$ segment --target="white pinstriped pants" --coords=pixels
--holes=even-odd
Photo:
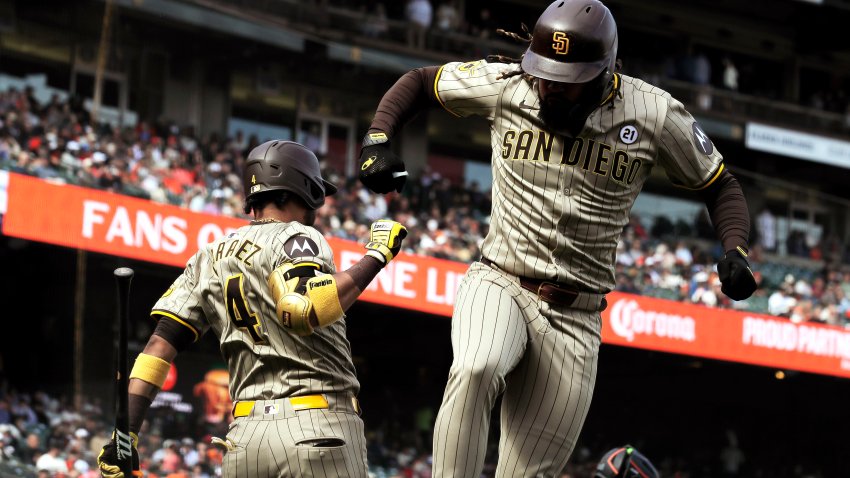
[[[451,336],[454,355],[447,386],[434,430],[433,478],[479,478],[483,469],[491,412],[497,397],[503,393],[497,478],[532,477],[556,477],[565,466],[587,415],[595,382],[597,358],[601,338],[600,295],[582,293],[571,307],[554,306],[542,301],[533,293],[521,288],[516,277],[477,262],[472,264],[460,286],[453,315]]]
[[[235,445],[235,449],[225,452],[222,469],[224,478],[290,478],[294,477],[327,478],[367,478],[366,447],[363,422],[357,414],[319,409],[294,412],[290,409],[277,415],[263,416],[259,413],[237,419],[231,424],[227,437]],[[344,446],[319,447],[300,444],[316,438],[334,438],[343,440]],[[257,402],[256,410],[263,410],[262,404],[283,402],[279,401]]]

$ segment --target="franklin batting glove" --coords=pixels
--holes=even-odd
[[[385,265],[389,263],[400,252],[402,240],[407,236],[407,231],[405,227],[397,222],[389,220],[379,220],[371,224],[370,233],[370,242],[366,243],[367,254],[379,260]]]
[[[402,160],[391,150],[388,137],[385,133],[368,133],[363,142],[360,157],[360,166],[359,179],[368,189],[376,193],[386,194],[393,190],[400,193],[404,187],[408,174]]]
[[[97,458],[97,463],[102,477],[107,478],[127,478],[121,470],[118,464],[117,448],[114,431],[113,437],[102,449]],[[132,444],[131,451],[132,477],[141,477],[139,457],[137,450],[138,436],[134,433],[130,432]]]
[[[740,246],[735,249],[726,252],[724,258],[719,261],[717,265],[718,274],[722,284],[721,291],[730,298],[737,301],[744,300],[751,296],[757,288],[756,281],[747,261],[747,252]]]

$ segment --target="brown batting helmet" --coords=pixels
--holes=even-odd
[[[337,190],[336,186],[322,178],[318,160],[315,154],[303,145],[290,141],[275,140],[263,143],[252,150],[247,157],[243,175],[243,182],[246,201],[258,194],[269,191],[282,190],[292,192],[301,198],[310,209],[317,209],[324,204],[325,197],[334,194]]]
[[[536,77],[552,81],[568,83],[585,83],[593,80],[604,74],[611,75],[615,68],[618,45],[617,27],[614,18],[608,8],[598,0],[556,0],[540,16],[532,32],[532,41],[522,60],[522,67],[524,71]]]

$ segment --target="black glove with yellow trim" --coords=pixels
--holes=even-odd
[[[367,254],[379,260],[385,265],[389,263],[400,252],[402,240],[407,236],[407,229],[401,224],[391,220],[379,220],[372,223],[370,230],[370,241],[366,244]]]
[[[392,191],[401,192],[408,176],[404,163],[390,148],[389,139],[385,133],[380,132],[368,133],[363,141],[360,157],[360,168],[359,179],[368,189],[376,193],[386,194]]]
[[[130,478],[125,476],[118,465],[119,461],[117,453],[118,450],[115,438],[115,432],[113,432],[113,437],[102,449],[97,458],[97,463],[102,477],[107,478]],[[137,450],[138,436],[134,433],[130,431],[131,443],[132,441],[131,452],[132,476],[141,476],[139,457]]]
[[[748,256],[746,250],[739,246],[735,249],[726,252],[723,258],[718,262],[717,267],[719,278],[722,284],[721,291],[730,298],[737,301],[744,300],[751,296],[757,288],[756,280],[746,258]]]

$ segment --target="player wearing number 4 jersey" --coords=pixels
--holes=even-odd
[[[522,59],[498,58],[415,69],[402,77],[383,97],[363,144],[360,180],[373,191],[381,193],[403,189],[405,165],[388,146],[405,122],[427,106],[441,107],[457,117],[479,116],[491,124],[493,203],[489,232],[482,246],[483,258],[471,266],[459,288],[452,320],[453,363],[434,431],[434,478],[478,478],[483,467],[491,410],[498,395],[503,393],[497,477],[556,477],[567,462],[583,424],[595,383],[604,295],[613,289],[615,250],[633,204],[652,168],[660,166],[675,185],[696,191],[705,202],[726,253],[718,265],[723,291],[734,300],[746,299],[757,287],[746,260],[750,218],[740,186],[723,165],[723,158],[683,105],[663,90],[637,79],[616,72],[617,28],[610,11],[597,0],[557,0],[543,12],[530,35],[508,35],[530,43]]]
[[[204,247],[189,260],[185,270],[154,306],[152,314],[159,322],[143,353],[135,361],[129,386],[130,431],[137,435],[149,405],[163,383],[176,353],[211,329],[217,338],[229,371],[234,420],[225,439],[213,439],[224,450],[223,477],[367,477],[364,431],[356,398],[359,388],[346,335],[345,312],[381,269],[397,254],[407,231],[397,222],[382,220],[373,223],[365,257],[347,271],[336,272],[329,243],[312,226],[318,209],[336,188],[321,178],[317,157],[301,144],[285,141],[269,141],[250,151],[244,173],[247,212],[256,217],[251,223]],[[115,465],[115,448],[107,444],[98,460],[103,476],[123,477]]]

